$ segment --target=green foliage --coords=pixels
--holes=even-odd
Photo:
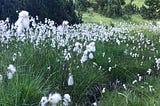
[[[90,6],[90,2],[87,0],[77,0],[76,3],[76,9],[82,11],[87,11],[87,10]]]
[[[18,71],[17,73],[12,80],[8,80],[7,77],[4,77],[4,80],[0,82],[0,94],[1,96],[0,101],[0,105],[3,106],[14,106],[14,105],[18,106],[22,105],[29,106],[34,106],[40,104],[36,101],[41,99],[41,96],[43,96],[43,92],[46,90],[44,88],[42,92],[41,86],[42,82],[42,77],[40,76],[36,76],[32,74],[30,70],[26,70],[25,67],[21,66],[18,66],[20,67],[16,70]]]
[[[160,95],[159,97],[160,90],[159,92],[160,87],[159,82],[159,76],[155,77],[154,76],[150,77],[152,76],[147,76],[145,80],[145,81],[138,83],[140,84],[131,85],[133,84],[128,84],[128,90],[125,91],[121,90],[115,90],[110,92],[108,91],[102,96],[104,96],[100,104],[102,106],[117,106],[115,105],[122,106],[146,106],[159,105],[160,101],[159,103]],[[151,87],[152,86],[155,91],[151,92],[149,86]]]
[[[131,0],[130,3],[125,5],[124,8],[124,14],[128,15],[137,14],[139,13],[139,9],[133,2],[133,0]]]
[[[118,105],[122,106],[126,105],[147,105],[145,103],[153,97],[153,99],[147,104],[154,104],[154,96],[158,97],[158,94],[153,96],[153,92],[148,92],[148,88],[149,84],[144,86],[148,86],[144,89],[138,88],[140,85],[133,85],[129,83],[134,80],[135,80],[137,74],[146,75],[146,71],[150,68],[154,71],[155,58],[160,56],[157,51],[160,50],[159,43],[159,31],[155,32],[151,28],[148,24],[142,25],[143,26],[122,23],[118,26],[113,24],[112,27],[106,27],[102,25],[101,26],[94,24],[83,24],[72,26],[67,26],[70,27],[65,29],[66,33],[62,33],[58,32],[60,30],[54,30],[46,29],[44,33],[43,30],[47,25],[41,24],[36,24],[43,26],[41,30],[39,26],[35,31],[31,28],[28,30],[35,33],[33,36],[26,32],[24,37],[29,36],[23,41],[19,40],[19,36],[12,30],[6,30],[7,34],[10,31],[11,36],[6,37],[5,30],[0,38],[3,42],[0,42],[0,73],[5,77],[0,83],[0,105],[5,106],[37,106],[42,96],[46,96],[50,93],[58,92],[62,95],[68,93],[72,96],[72,104],[73,106],[81,104],[86,100],[86,92],[91,89],[92,86],[106,84],[110,81],[122,80],[130,85],[126,86],[129,88],[127,91],[119,91],[107,92],[103,95],[102,106],[107,106]],[[94,57],[93,59],[89,59],[83,63],[80,62],[83,52],[79,54],[73,51],[74,45],[77,41],[83,44],[82,52],[86,49],[86,45],[91,42],[95,40],[96,51],[93,53]],[[17,71],[12,80],[7,79],[6,73],[8,64],[15,64]],[[67,80],[69,72],[73,74],[74,82],[74,86],[67,86]],[[67,51],[71,56],[70,60],[64,60],[64,51]],[[16,60],[12,61],[12,57],[15,52],[17,55]],[[155,82],[158,86],[159,85],[159,79]],[[150,82],[154,82],[153,78]],[[53,26],[52,29],[57,28]],[[142,101],[144,98],[146,102]],[[18,55],[20,51],[21,55]],[[139,80],[138,83],[142,83]],[[52,35],[50,32],[53,31]],[[111,86],[113,85],[111,81]],[[143,79],[147,79],[146,77]]]
[[[101,13],[106,16],[109,17],[116,17],[124,15],[123,14],[122,5],[125,5],[125,1],[123,0],[117,0],[119,1],[115,0],[96,0],[97,4],[99,7],[99,9],[100,13]]]
[[[66,20],[70,22],[70,24],[79,23],[81,22],[81,16],[78,15],[75,11],[75,5],[74,5],[72,0],[38,0],[31,0],[33,1],[25,0],[10,0],[6,2],[6,0],[1,0],[0,3],[0,18],[4,20],[5,18],[9,17],[11,22],[15,22],[17,19],[18,14],[15,12],[18,11],[25,10],[29,12],[31,16],[35,17],[38,16],[40,21],[44,21],[45,18],[48,18],[54,20],[57,24],[61,24],[63,20]]]
[[[160,18],[160,5],[159,0],[145,0],[144,4],[146,4],[142,6],[141,9],[141,14],[143,18],[150,19],[155,19]]]

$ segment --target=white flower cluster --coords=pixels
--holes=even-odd
[[[87,61],[89,59],[87,58],[92,59],[94,58],[93,53],[94,52],[96,51],[95,44],[95,42],[92,42],[86,46],[86,50],[84,51],[80,61],[82,62],[80,63],[83,63]]]
[[[152,71],[153,70],[149,68],[147,71],[147,74],[150,75]]]
[[[14,53],[12,57],[12,60],[15,61],[19,55],[21,58],[21,52],[17,52],[19,53]]]
[[[73,50],[73,51],[78,53],[78,54],[82,53],[82,44],[78,42],[76,42],[74,47]]]
[[[8,79],[12,79],[14,74],[15,74],[16,70],[15,66],[11,64],[8,64],[10,65],[6,68],[8,69],[7,73],[7,77]],[[3,75],[0,74],[0,81],[4,80],[3,79]]]
[[[132,81],[132,84],[134,84],[138,82],[142,81],[142,76],[139,74],[137,74],[137,76],[136,80]]]
[[[158,58],[155,58],[156,62],[157,69],[159,70],[160,68],[160,58],[156,59]]]
[[[29,29],[29,22],[30,24],[29,19],[29,13],[26,11],[21,11],[19,14],[18,20],[17,20],[15,24],[17,27],[17,33],[20,34],[22,33],[23,29],[26,29],[24,28]]]
[[[71,55],[69,52],[67,52],[66,48],[63,53],[64,56],[64,60],[68,61],[69,59],[70,61]]]
[[[61,94],[57,93],[53,93],[55,94],[49,94],[49,97],[43,96],[45,97],[42,97],[40,102],[41,106],[47,106],[47,104],[50,104],[52,106],[57,106],[57,105],[61,100],[62,102],[62,98]],[[71,98],[69,94],[64,94],[63,101],[63,106],[68,106],[71,101]]]
[[[10,65],[6,68],[8,69],[7,73],[7,77],[8,79],[12,79],[14,74],[15,74],[16,70],[16,69],[12,64],[8,64]],[[3,79],[3,75],[0,74],[0,81],[4,80]]]
[[[12,79],[15,72],[16,72],[16,68],[11,64],[10,64],[7,69],[8,69],[7,74],[8,79]]]
[[[74,83],[73,76],[70,72],[69,75],[68,79],[67,83],[68,81],[68,86],[72,86]]]

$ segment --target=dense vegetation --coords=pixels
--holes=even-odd
[[[143,5],[139,6],[133,2],[136,0],[133,0],[115,0],[78,0],[77,3],[77,8],[81,10],[82,11],[87,11],[88,8],[93,8],[94,12],[97,12],[105,16],[114,18],[118,17],[122,17],[131,18],[129,17],[133,14],[140,14],[143,18],[148,19],[156,19],[160,18],[160,6],[159,0],[144,0],[144,1]]]
[[[159,2],[155,0],[146,0],[141,6],[137,6],[133,0],[83,0],[33,0],[30,2],[27,0],[7,0],[0,0],[0,17],[5,20],[0,20],[0,106],[57,106],[55,105],[62,106],[158,106],[160,103],[160,83],[159,85],[160,55],[159,53],[160,49],[159,42],[160,44],[160,22],[143,20],[138,20],[138,22],[128,19],[132,14],[141,14],[146,19],[159,18]],[[91,18],[98,13],[103,14],[103,16],[111,17],[114,20],[103,19],[111,24],[107,24],[98,17],[98,24],[92,23],[81,23],[81,17],[79,12],[89,12],[91,8]],[[23,9],[28,10],[30,15],[28,16],[28,12],[24,11],[23,17],[19,17],[18,21],[14,24],[11,23],[17,20],[18,15],[15,11],[20,11]],[[64,104],[65,100],[64,94],[69,94],[72,100]],[[120,20],[114,18],[117,17],[123,17],[123,22]],[[52,94],[58,94],[58,96],[52,98]],[[55,98],[58,103],[53,104]],[[118,21],[115,25],[112,21]],[[9,19],[5,18],[9,15]]]
[[[38,16],[41,21],[43,22],[45,18],[48,18],[54,20],[57,24],[61,24],[63,20],[67,20],[71,23],[69,24],[80,23],[81,21],[81,16],[77,13],[75,11],[75,7],[72,0],[31,0],[33,1],[27,0],[0,0],[0,19],[1,19],[5,20],[8,16],[9,17],[11,22],[15,22],[17,19],[18,13],[16,13],[16,11],[27,10],[30,14],[30,15],[34,17]]]
[[[130,18],[132,14],[141,14],[142,17],[146,19],[155,19],[160,18],[160,7],[159,0],[145,0],[143,5],[139,7],[134,2],[134,0],[127,1],[123,0],[73,0],[53,0],[55,1],[49,0],[32,0],[32,3],[28,0],[11,0],[5,1],[7,0],[1,0],[0,3],[0,18],[4,20],[8,17],[9,17],[11,22],[15,22],[17,18],[17,11],[25,10],[29,11],[30,15],[34,17],[39,16],[39,20],[43,22],[45,18],[48,18],[54,20],[57,24],[61,24],[63,20],[67,20],[72,24],[77,23],[81,23],[82,21],[82,16],[81,12],[88,11],[89,8],[93,8],[94,12],[100,13],[101,14],[105,16],[113,18],[118,17]]]
[[[141,11],[143,13],[141,13],[144,18],[151,19],[160,18],[160,1],[158,0],[145,0],[144,4],[146,4],[142,6]]]
[[[19,34],[15,31],[15,27],[11,27],[7,20],[0,22],[0,61],[0,106],[9,106],[14,105],[19,106],[23,105],[28,106],[37,106],[42,96],[47,96],[51,93],[57,92],[63,95],[66,93],[70,94],[72,99],[71,105],[88,106],[96,102],[97,103],[102,97],[102,90],[106,89],[106,91],[119,90],[133,93],[133,97],[136,97],[135,85],[139,83],[145,83],[149,75],[158,76],[159,64],[159,33],[159,27],[151,23],[141,25],[121,23],[118,26],[106,28],[103,24],[99,25],[93,24],[80,24],[72,26],[68,26],[67,24],[56,27],[53,21],[47,19],[45,24],[39,23],[34,23],[33,27],[29,28],[28,31],[23,30],[23,33]],[[153,81],[147,83],[143,93],[140,89],[141,95],[150,95],[156,91],[152,85]],[[74,83],[72,86],[68,86],[67,81],[68,75],[72,74],[74,79]],[[10,76],[11,66],[14,65],[16,69],[14,69],[14,75]],[[157,95],[152,94],[154,100],[159,102],[159,100],[155,98]],[[108,100],[112,100],[107,97],[109,93],[103,91]],[[127,98],[128,103],[135,104],[132,100],[128,100],[130,98]],[[105,106],[105,100],[100,102]],[[107,104],[112,104],[113,102],[107,101]],[[120,96],[124,96],[120,92]],[[124,102],[122,98],[122,106]]]

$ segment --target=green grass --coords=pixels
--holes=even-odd
[[[83,13],[83,15],[82,19],[84,23],[98,23],[96,24],[102,23],[106,25],[109,25],[113,23],[113,24],[117,24],[121,22],[134,23],[145,23],[149,21],[144,19],[140,16],[142,15],[132,15],[131,18],[125,18],[125,16],[123,17],[109,18],[102,15],[98,13],[93,12],[93,11],[90,7],[87,12]],[[138,1],[140,0],[135,0],[132,2],[140,8],[144,3],[144,0]],[[130,1],[131,0],[126,0],[126,4],[128,4]],[[92,0],[91,2],[93,2]]]
[[[67,29],[63,33],[55,29],[50,30],[46,24],[36,24],[44,27],[39,27],[35,29],[35,33],[31,27],[29,36],[23,41],[19,40],[19,36],[13,30],[5,29],[3,30],[0,45],[0,72],[3,76],[3,79],[0,83],[0,106],[38,106],[42,96],[48,96],[50,93],[59,92],[62,96],[66,93],[70,93],[72,100],[71,106],[79,105],[80,106],[87,101],[87,93],[96,85],[100,86],[104,85],[107,92],[101,97],[100,106],[142,106],[140,105],[152,106],[154,103],[158,105],[159,101],[159,72],[157,74],[155,59],[160,57],[159,53],[160,49],[159,45],[160,31],[154,32],[150,24],[143,25],[147,20],[141,20],[138,15],[133,16],[133,21],[118,19],[113,19],[102,17],[96,13],[93,13],[91,17],[97,24],[100,18],[104,23],[100,26],[92,22],[87,24],[87,21],[93,21],[89,18],[84,24],[71,26]],[[83,63],[80,62],[83,52],[79,54],[72,51],[77,41],[83,44],[82,52],[85,51],[89,43],[95,41],[96,52],[92,52],[95,58],[89,59]],[[8,71],[7,68],[9,64],[13,64],[17,70],[12,80],[8,80],[6,75]],[[74,86],[67,86],[68,73],[73,73],[74,82]],[[128,90],[125,91],[122,85],[116,88],[117,80],[119,80],[126,84]],[[143,80],[135,84],[131,84],[137,77],[137,73],[143,76]],[[70,53],[71,57],[68,61],[64,59],[65,52]],[[153,69],[151,75],[147,75],[146,72],[149,68]],[[149,92],[149,85],[153,86],[155,90],[154,92]],[[12,59],[14,53],[17,53],[15,62]],[[108,27],[102,25],[110,25],[111,23],[116,25],[113,27]],[[25,36],[27,36],[29,32],[25,32]],[[122,21],[121,25],[117,24]],[[6,36],[6,32],[10,34]],[[92,96],[95,92],[91,92]],[[145,87],[142,90],[141,86]],[[50,33],[53,36],[49,36]],[[142,24],[138,23],[142,22]]]
[[[159,93],[160,93],[159,76],[155,77],[148,77],[148,75],[146,80],[145,78],[145,81],[135,85],[128,85],[129,87],[127,91],[120,90],[112,91],[111,92],[107,91],[103,96],[103,98],[100,104],[100,105],[105,106],[118,106],[116,105],[121,106],[154,106],[152,105],[158,106],[160,102],[159,103],[160,98]],[[151,92],[149,89],[150,84],[155,90],[156,91]]]
[[[139,7],[139,8],[143,5],[145,0],[134,0],[133,3]],[[127,5],[130,1],[131,0],[125,0],[126,2]]]
[[[132,15],[131,19],[125,19],[121,17],[119,18],[109,18],[102,15],[94,12],[92,10],[88,12],[86,12],[84,13],[82,18],[84,23],[95,23],[100,24],[101,23],[105,25],[109,25],[113,23],[114,24],[116,25],[120,23],[120,22],[124,23],[122,22],[133,23],[147,23],[148,21],[143,19],[140,15]]]

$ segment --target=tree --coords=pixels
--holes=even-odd
[[[101,13],[106,16],[111,17],[115,17],[124,15],[123,14],[122,4],[123,5],[125,5],[125,0],[95,0],[97,1],[97,5],[99,5],[100,10],[99,8],[100,12]]]
[[[87,0],[77,0],[76,3],[76,9],[80,10],[81,11],[87,11],[87,8],[90,7],[90,2]]]
[[[133,14],[135,14],[139,13],[139,8],[132,2],[135,0],[131,0],[128,4],[124,6],[124,13],[129,16]]]
[[[18,15],[16,12],[18,6],[16,2],[16,0],[0,0],[0,19],[1,19],[5,20],[7,17],[13,20],[16,20],[17,19],[17,15]]]
[[[145,0],[144,4],[146,4],[142,6],[140,10],[141,10],[141,14],[143,18],[149,19],[153,19],[160,18],[160,1],[158,0]]]

